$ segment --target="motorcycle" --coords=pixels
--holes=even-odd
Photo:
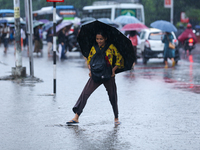
[[[67,38],[66,42],[67,40],[66,48],[67,50],[67,47],[70,52],[73,51],[80,51],[80,48],[78,44],[76,36],[73,34],[71,34],[67,36]]]
[[[193,38],[187,38],[189,39],[185,40],[184,45],[185,54],[186,53],[188,49],[189,53],[190,55],[191,53],[191,52],[195,47],[195,42]]]

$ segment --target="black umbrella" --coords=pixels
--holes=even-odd
[[[116,72],[117,73],[131,69],[133,64],[135,61],[136,55],[133,49],[133,47],[131,41],[123,34],[117,29],[116,28],[106,24],[97,20],[93,21],[83,25],[78,36],[78,40],[81,50],[82,53],[87,59],[92,46],[96,43],[96,38],[95,36],[98,30],[104,30],[107,34],[108,38],[108,42],[114,44],[114,45],[118,50],[124,59],[124,63],[125,67],[122,69],[117,69]]]
[[[82,24],[89,21],[94,21],[96,19],[92,17],[86,17],[82,19],[81,20],[81,24]]]

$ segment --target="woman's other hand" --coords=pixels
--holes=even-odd
[[[118,67],[119,66],[115,66],[112,70],[112,74],[111,77],[114,77],[115,76],[115,72]]]
[[[91,70],[89,73],[89,77],[93,76],[91,74]]]

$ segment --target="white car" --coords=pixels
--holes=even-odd
[[[163,32],[161,30],[153,28],[148,28],[150,29],[145,29],[141,31],[140,36],[140,43],[137,47],[137,55],[143,58],[143,64],[146,64],[149,59],[152,58],[163,58],[164,44],[165,43],[162,43],[161,37],[163,37]],[[180,58],[179,55],[178,49],[176,47],[175,52],[176,55],[175,58],[176,64]],[[174,40],[173,41],[176,46],[178,45],[178,40],[177,40],[175,35],[172,31],[172,35],[174,36]]]

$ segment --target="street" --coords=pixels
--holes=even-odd
[[[0,137],[0,149],[3,150],[99,150],[199,150],[200,146],[200,108],[200,95],[200,44],[197,44],[191,55],[185,56],[183,50],[180,51],[181,55],[181,59],[174,68],[170,67],[165,69],[162,59],[152,59],[144,66],[140,58],[133,70],[120,73],[116,75],[116,80],[118,95],[119,117],[122,125],[114,126],[114,115],[104,86],[100,86],[90,97],[84,110],[80,117],[80,123],[75,126],[67,126],[66,122],[72,119],[74,115],[72,109],[88,79],[88,70],[85,63],[85,60],[79,52],[67,52],[68,59],[61,61],[57,60],[56,69],[57,84],[56,85],[56,95],[53,95],[53,59],[47,57],[47,45],[44,45],[43,52],[43,56],[34,54],[34,76],[39,80],[32,80],[29,78],[22,80],[3,80],[5,76],[11,75],[11,68],[15,66],[15,58],[13,45],[9,47],[7,54],[3,54],[3,44],[0,48],[0,72],[1,98],[0,115],[1,121],[0,128],[1,132]],[[29,59],[26,49],[22,52],[23,54],[22,63],[26,70],[27,75],[30,75]],[[169,59],[169,66],[172,64]]]

